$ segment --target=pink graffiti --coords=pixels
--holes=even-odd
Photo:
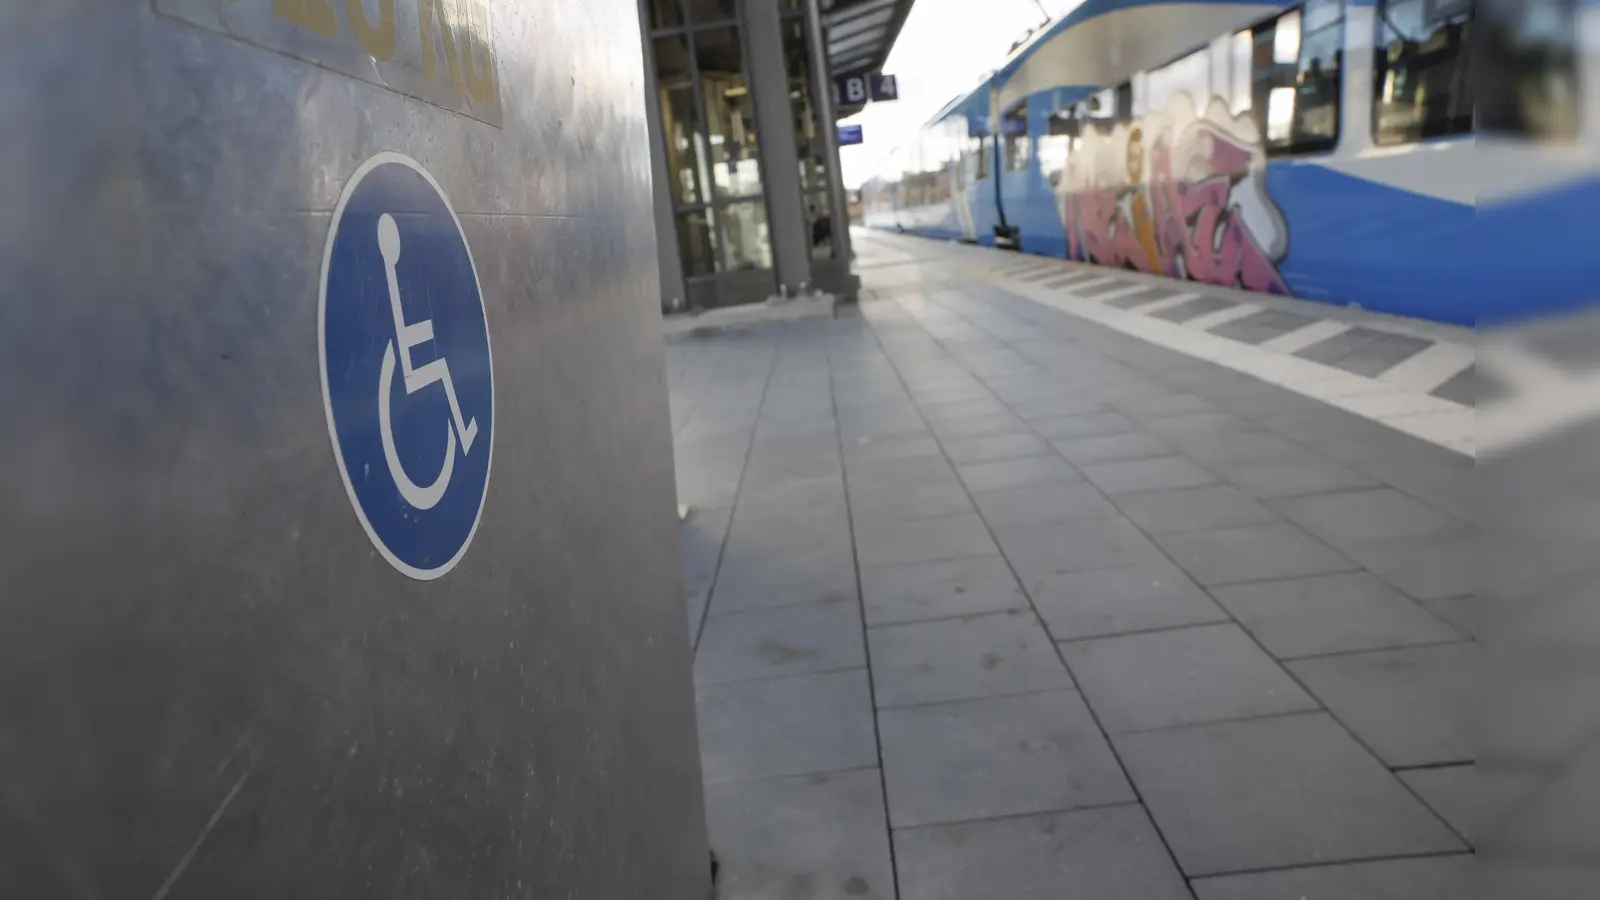
[[[1153,154],[1157,238],[1167,273],[1179,272],[1178,258],[1181,254],[1183,269],[1192,280],[1274,294],[1289,294],[1288,288],[1272,262],[1249,231],[1230,199],[1235,182],[1248,174],[1234,167],[1212,166],[1211,170],[1223,172],[1198,181],[1179,180],[1170,170],[1170,156],[1163,145],[1158,145]],[[1228,154],[1214,154],[1225,160]],[[1217,141],[1212,146],[1226,146]]]
[[[1203,121],[1186,130],[1175,155],[1168,134],[1144,135],[1146,151],[1129,154],[1140,162],[1130,165],[1130,178],[1115,187],[1091,185],[1080,191],[1063,190],[1061,210],[1071,259],[1274,294],[1290,293],[1274,261],[1248,226],[1234,196],[1234,188],[1252,175],[1252,151]],[[1148,184],[1137,183],[1144,165],[1148,166]],[[1096,139],[1111,142],[1108,135]]]
[[[1102,188],[1086,191],[1068,198],[1069,217],[1078,227],[1069,230],[1072,258],[1080,258],[1080,252],[1103,265],[1119,267],[1131,266],[1141,271],[1150,271],[1150,262],[1132,229],[1125,226],[1118,207],[1124,196],[1123,190]]]

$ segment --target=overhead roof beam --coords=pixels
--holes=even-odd
[[[828,41],[831,45],[837,40],[866,31],[883,29],[893,16],[893,9],[883,8],[873,13],[849,20],[841,24],[829,26],[826,31]]]
[[[822,18],[825,25],[830,26],[844,23],[856,18],[893,7],[898,0],[866,0],[866,2],[858,3],[843,7],[837,7],[831,11],[824,11]]]
[[[875,50],[882,39],[883,35],[882,31],[875,31],[855,35],[838,41],[829,41],[828,48],[830,55],[844,55],[858,51],[863,48]]]

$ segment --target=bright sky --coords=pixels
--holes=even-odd
[[[935,0],[916,0],[883,70],[896,76],[900,100],[870,104],[859,114],[844,121],[863,125],[864,144],[840,148],[845,185],[854,188],[866,180],[886,157],[950,100],[971,90],[985,74],[999,65],[1013,43],[1029,29],[1044,20],[1039,7],[1056,17],[1077,6],[1080,0]]]

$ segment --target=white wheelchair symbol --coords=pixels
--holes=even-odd
[[[378,218],[377,231],[379,249],[384,260],[389,297],[397,339],[388,343],[382,360],[377,399],[382,445],[390,474],[402,497],[414,508],[424,510],[432,508],[441,500],[449,485],[455,463],[458,433],[462,455],[469,453],[478,431],[475,418],[464,422],[462,413],[446,360],[442,357],[419,367],[413,367],[411,352],[414,347],[432,340],[434,336],[431,319],[412,324],[406,323],[397,280],[396,266],[401,254],[401,240],[396,222],[388,213]],[[400,461],[393,436],[391,402],[396,359],[396,342],[399,346],[399,356],[406,393],[410,395],[432,384],[442,383],[453,419],[446,423],[446,453],[441,470],[431,484],[421,487],[411,480]]]

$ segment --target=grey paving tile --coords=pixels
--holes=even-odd
[[[1050,395],[1013,401],[1011,405],[1013,413],[1028,421],[1047,420],[1069,415],[1085,415],[1104,411],[1104,406],[1091,397],[1079,392],[1067,392],[1056,386],[1054,393]]]
[[[1220,480],[1217,476],[1195,463],[1181,457],[1157,457],[1157,458],[1086,464],[1080,467],[1084,477],[1108,494],[1120,494],[1213,484]]]
[[[1060,267],[1056,265],[1049,265],[1026,273],[1017,277],[1021,280],[1027,282],[1036,282],[1051,278],[1061,274],[1064,270]]]
[[[1406,335],[1390,334],[1371,341],[1333,362],[1336,367],[1365,377],[1374,378],[1433,345],[1434,341]]]
[[[1219,408],[1213,403],[1196,395],[1177,392],[1169,389],[1143,392],[1108,401],[1119,410],[1137,417],[1153,417],[1195,412],[1215,412]]]
[[[863,437],[845,445],[847,473],[854,462],[897,460],[919,457],[937,457],[942,455],[942,449],[930,433],[913,434],[882,437]]]
[[[1477,619],[1478,613],[1478,602],[1476,596],[1462,596],[1428,600],[1422,601],[1422,605],[1435,615],[1453,626],[1462,633],[1475,638],[1479,636]]]
[[[999,554],[867,569],[860,573],[866,621],[870,626],[1027,608],[1027,598],[1005,560]]]
[[[1313,317],[1283,310],[1265,309],[1251,315],[1211,329],[1211,333],[1245,343],[1257,345],[1310,324],[1318,320]]]
[[[785,565],[787,561],[838,560],[849,556],[850,534],[847,517],[840,511],[830,507],[822,512],[799,512],[791,516],[752,518],[739,509],[732,517],[722,557],[724,569],[732,570],[747,566]]]
[[[920,408],[930,423],[938,423],[953,422],[976,417],[1002,415],[1008,414],[1008,410],[1004,404],[990,396],[935,403],[923,404]]]
[[[877,705],[882,708],[1073,688],[1073,683],[1046,633],[1030,611],[1015,611],[956,619],[871,628],[868,639],[872,650],[872,673]]]
[[[1299,351],[1295,355],[1305,359],[1326,364],[1368,377],[1374,377],[1431,345],[1433,341],[1358,326]]]
[[[1161,560],[1160,551],[1126,519],[1114,517],[1098,517],[1040,525],[1012,526],[995,529],[996,537],[1004,553],[1030,590],[1032,585],[1052,575],[1088,569],[1115,567]]]
[[[1332,653],[1402,647],[1465,640],[1464,634],[1367,572],[1348,573],[1214,588],[1213,595],[1273,654],[1281,659]]]
[[[1085,274],[1075,274],[1073,275],[1045,282],[1044,287],[1057,290],[1069,287],[1072,285],[1086,282],[1096,277],[1098,277]]]
[[[1153,317],[1176,323],[1183,323],[1207,314],[1235,307],[1236,303],[1217,297],[1207,295],[1152,313]]]
[[[1094,284],[1074,289],[1073,293],[1080,297],[1090,299],[1099,297],[1131,287],[1133,283],[1119,278],[1113,278],[1100,284]]]
[[[1134,524],[1150,534],[1172,533],[1196,529],[1223,528],[1278,521],[1276,514],[1233,486],[1218,484],[1204,486],[1118,495],[1113,500]]]
[[[1040,484],[1026,483],[1021,486],[974,492],[973,498],[980,513],[992,527],[1055,523],[1077,519],[1119,514],[1118,509],[1095,488],[1081,480]]]
[[[943,422],[929,423],[931,428],[941,440],[948,441],[966,438],[1010,434],[1030,434],[1027,423],[1013,414],[1007,412],[957,419]]]
[[[1466,693],[1471,684],[1477,646],[1471,642],[1445,645],[1314,658],[1287,663],[1290,670],[1345,725],[1391,767],[1410,767],[1473,760],[1475,752],[1464,726]]]
[[[764,563],[731,568],[725,564],[713,588],[709,609],[711,616],[757,609],[772,608],[798,604],[830,602],[839,603],[852,602],[858,597],[853,567],[849,561],[841,558],[799,559],[782,561],[782,565]]]
[[[1158,536],[1156,540],[1171,557],[1203,586],[1297,577],[1354,570],[1357,565],[1288,522],[1218,530],[1191,531]]]
[[[849,486],[852,491],[877,488],[903,489],[909,487],[941,483],[950,483],[954,481],[954,470],[951,464],[942,455],[859,462],[848,469]]]
[[[1137,427],[1132,420],[1119,413],[1111,412],[1087,413],[1035,420],[1030,423],[1033,430],[1047,439],[1056,440],[1095,437],[1136,431]]]
[[[1154,286],[1129,294],[1113,298],[1107,301],[1107,305],[1126,310],[1157,301],[1177,296],[1180,291],[1160,286]]]
[[[683,559],[686,595],[691,642],[699,632],[715,579],[725,537],[731,516],[731,509],[696,509],[680,527],[680,551]]]
[[[957,478],[941,478],[927,482],[903,485],[867,484],[850,486],[851,512],[857,524],[884,521],[904,521],[935,518],[973,511],[974,507],[966,490]]]
[[[1469,406],[1476,406],[1479,396],[1479,380],[1473,364],[1431,392],[1436,397]]]
[[[1053,693],[986,699],[880,711],[879,724],[892,828],[901,828],[1122,803],[1134,800],[1133,792],[1081,698],[1074,690]]]
[[[853,603],[822,603],[712,617],[707,623],[695,656],[694,672],[697,683],[703,684],[829,671],[866,666],[861,634],[862,626],[859,609]]]
[[[1031,585],[1030,590],[1037,609],[1055,640],[1071,640],[1226,621],[1228,614],[1172,564],[1163,560],[1140,565],[1086,570],[1050,576]]]
[[[705,792],[709,836],[721,866],[721,896],[753,900],[792,900],[797,897],[873,898],[895,900],[894,881],[879,771],[872,769],[711,784]]]
[[[1290,497],[1379,486],[1376,480],[1346,466],[1301,451],[1301,455],[1267,459],[1220,460],[1207,461],[1207,465],[1225,479],[1258,498]]]
[[[878,764],[867,672],[861,670],[700,686],[697,690],[697,709],[703,774],[707,782],[871,767]]]
[[[1047,455],[1033,456],[966,464],[958,467],[958,473],[969,489],[975,492],[996,490],[1024,486],[1035,486],[1068,482],[1080,482],[1084,479],[1075,468],[1059,456],[1049,452],[1046,446]]]
[[[1234,432],[1220,433],[1201,432],[1170,436],[1169,440],[1183,454],[1203,464],[1216,468],[1219,464],[1252,462],[1280,459],[1307,458],[1308,452],[1305,446],[1278,434],[1245,428]]]
[[[1422,538],[1462,529],[1465,523],[1392,488],[1380,488],[1275,500],[1269,504],[1281,514],[1311,533],[1339,546],[1359,541]]]
[[[856,542],[860,565],[865,568],[962,557],[993,555],[997,550],[985,523],[978,515],[965,513],[937,518],[898,522],[863,522],[857,527]]]
[[[1248,432],[1252,426],[1248,420],[1233,413],[1221,411],[1184,413],[1144,418],[1139,422],[1146,431],[1169,441],[1176,441],[1193,435],[1234,435]]]
[[[923,433],[928,429],[921,415],[913,408],[904,408],[891,412],[875,412],[871,414],[864,413],[850,416],[841,415],[838,424],[839,433],[847,444],[862,438],[874,438]]]
[[[1475,845],[1496,833],[1497,827],[1526,795],[1527,784],[1523,779],[1486,776],[1474,764],[1403,771],[1397,774],[1414,792],[1458,833]]]
[[[964,464],[1031,456],[1052,452],[1050,446],[1043,438],[1031,433],[1019,433],[944,440],[944,447],[951,461],[959,465]]]
[[[1220,624],[1071,642],[1061,646],[1083,694],[1108,732],[1116,733],[1313,710],[1318,705],[1235,624]]]
[[[894,839],[902,900],[973,900],[977,898],[1003,898],[1007,900],[1060,900],[1064,898],[1092,898],[1096,900],[1191,900],[1190,893],[1143,809],[1136,804],[1008,819],[896,831]]]
[[[1260,869],[1311,865],[1358,859],[1464,850],[1464,845],[1390,773],[1326,714],[1315,713],[1129,734],[1115,738],[1119,754],[1182,868],[1191,877]]]
[[[1353,863],[1199,879],[1192,881],[1197,900],[1377,900],[1466,900],[1471,897],[1471,885],[1480,883],[1474,871],[1475,857],[1463,855]],[[1484,898],[1509,895],[1483,894]]]
[[[1174,452],[1171,445],[1157,437],[1141,432],[1132,431],[1123,433],[1060,439],[1053,442],[1056,449],[1068,460],[1078,465],[1084,465],[1103,462],[1147,459],[1168,456]]]
[[[1422,600],[1432,600],[1465,595],[1477,589],[1479,570],[1473,563],[1480,551],[1478,535],[1474,531],[1464,530],[1423,538],[1360,541],[1342,546],[1342,551],[1387,582],[1412,597]]]
[[[753,480],[741,484],[735,511],[736,518],[791,517],[803,512],[818,515],[838,510],[844,506],[844,486],[842,477]]]

